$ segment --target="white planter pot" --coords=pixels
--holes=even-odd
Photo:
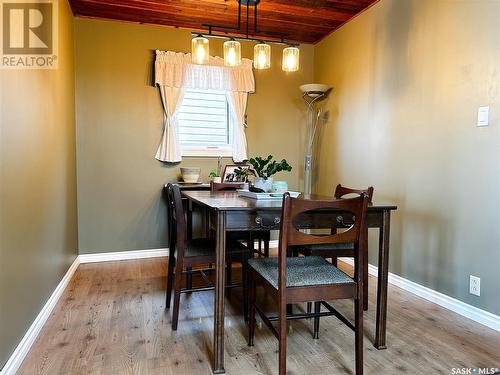
[[[259,188],[265,191],[266,192],[271,192],[272,190],[273,179],[274,178],[270,177],[267,179],[266,179],[259,177],[255,177],[253,186],[254,185],[257,188]]]

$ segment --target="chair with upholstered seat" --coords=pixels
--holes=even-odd
[[[293,249],[297,252],[307,256],[321,256],[325,258],[331,258],[334,265],[337,266],[337,259],[340,257],[355,257],[354,249],[352,244],[321,244],[319,245],[312,245],[300,247],[299,249]],[[371,186],[366,189],[356,189],[342,186],[340,183],[336,187],[334,195],[335,199],[341,199],[348,195],[356,195],[367,194],[370,206],[372,203],[374,189]],[[364,309],[368,310],[368,272],[365,272],[364,289]],[[335,227],[331,229],[331,233],[335,233],[339,229],[349,227],[349,223],[344,223],[340,218],[337,222]],[[368,269],[368,257],[366,257],[362,265],[364,268]],[[308,303],[308,311],[311,311],[311,305]],[[357,272],[356,267],[354,272]],[[317,336],[317,331],[314,335]]]
[[[166,303],[166,309],[170,308],[171,295],[173,290],[173,299],[172,326],[173,331],[177,329],[178,321],[180,298],[181,293],[211,290],[213,286],[205,272],[213,269],[203,268],[192,270],[195,267],[200,267],[216,262],[216,253],[215,255],[216,242],[215,238],[208,238],[186,239],[186,225],[179,187],[172,184],[167,184],[167,190],[169,237],[169,254],[167,280]],[[232,240],[228,240],[226,244],[226,257],[229,262],[241,262],[244,278],[246,274],[246,263],[251,254],[246,246],[238,241]],[[207,287],[187,288],[181,288],[182,274],[190,274],[194,272],[200,273],[208,285]],[[247,290],[245,282],[243,283],[244,291],[244,314],[246,315]]]
[[[320,256],[296,257],[287,257],[288,247],[293,246],[352,244],[355,255],[355,266],[362,271],[360,265],[366,255],[366,246],[360,246],[366,231],[366,222],[365,218],[368,201],[366,194],[356,198],[332,200],[317,200],[295,199],[286,193],[283,200],[282,215],[278,253],[278,258],[256,258],[248,260],[249,294],[249,345],[253,345],[255,326],[255,310],[279,340],[279,375],[286,375],[286,321],[294,319],[314,318],[315,331],[319,323],[319,318],[323,316],[334,315],[355,331],[355,360],[356,374],[361,375],[363,370],[363,272],[359,271],[354,279]],[[304,213],[314,218],[315,214],[324,214],[325,210],[348,212],[354,220],[351,226],[345,231],[328,235],[317,235],[302,231],[294,225],[295,219]],[[323,312],[319,309],[312,313],[287,314],[287,305],[313,301],[327,301],[336,299],[353,299],[355,308],[354,325],[330,305],[327,312]],[[267,295],[278,301],[278,316],[268,318],[256,302],[256,285],[262,285]],[[273,321],[278,321],[278,328],[274,328]],[[311,224],[317,222],[311,219]]]

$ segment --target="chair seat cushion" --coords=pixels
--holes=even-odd
[[[186,240],[185,244],[184,257],[215,257],[215,252],[216,242],[215,238],[199,238],[193,239]],[[226,252],[228,255],[237,254],[248,252],[248,248],[244,245],[238,241],[234,240],[228,240],[226,243]]]
[[[326,262],[324,258],[317,256],[310,256],[306,257],[295,257],[287,258],[286,279],[286,283],[287,287],[299,287],[325,285],[354,283],[353,279],[330,263]],[[278,258],[256,258],[248,260],[248,265],[254,269],[258,273],[275,288],[278,289]]]

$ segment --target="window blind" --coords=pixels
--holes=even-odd
[[[203,146],[207,147],[226,146],[230,145],[229,121],[228,106],[225,92],[212,90],[199,90],[189,89],[184,91],[184,97],[178,112],[179,134],[179,139],[182,144],[186,146]]]

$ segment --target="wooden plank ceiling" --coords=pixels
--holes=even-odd
[[[196,31],[205,30],[202,24],[212,24],[233,27],[237,26],[238,0],[69,0],[72,9],[75,16],[124,21],[176,27]],[[378,0],[261,0],[258,6],[257,33],[252,32],[254,27],[253,14],[250,14],[249,25],[251,36],[269,39],[273,39],[268,33],[287,33],[285,39],[292,42],[313,43],[317,42]],[[244,5],[242,11],[242,30],[246,30],[246,15]]]

